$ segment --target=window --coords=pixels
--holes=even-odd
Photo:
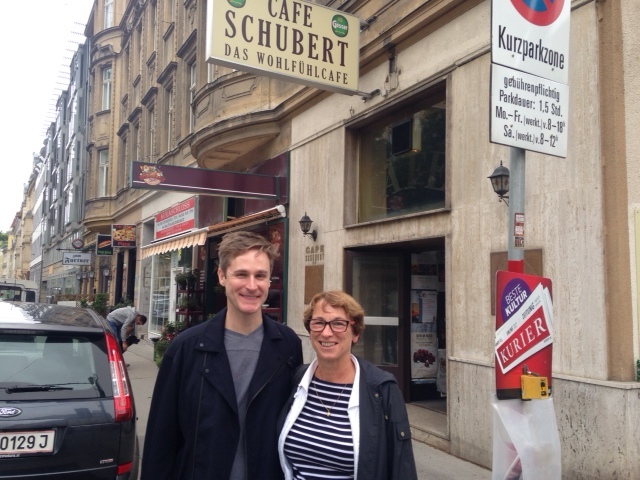
[[[363,222],[377,220],[407,214],[441,208],[445,207],[445,162],[446,126],[445,93],[441,92],[423,101],[414,101],[358,131],[359,149],[358,167],[359,171],[357,222]]]
[[[132,148],[132,155],[131,157],[133,161],[138,161],[139,157],[140,137],[140,131],[139,124],[135,123],[133,126],[133,134],[132,139],[133,143]]]
[[[92,383],[87,381],[88,378],[109,378],[109,367],[104,349],[103,337],[93,337],[80,333],[33,332],[19,333],[8,330],[0,334],[0,382],[21,385],[42,385],[57,384],[64,385],[64,388],[20,391],[8,393],[3,387],[0,398],[4,402],[17,400],[28,401],[58,399],[63,402],[75,398],[96,398],[112,394],[111,382],[105,382],[100,391]]]
[[[190,66],[190,72],[189,95],[189,132],[193,133],[195,129],[195,106],[194,104],[196,88],[196,62],[193,62]]]
[[[109,28],[113,26],[113,0],[105,0],[104,5],[104,27],[105,29]]]
[[[73,164],[75,156],[75,146],[76,145],[72,144],[67,158],[67,163],[65,171],[66,175],[65,183],[69,183],[71,181],[73,173]]]
[[[51,209],[50,213],[49,226],[49,239],[51,239],[55,237],[56,233],[55,229],[56,219],[56,211],[55,207]]]
[[[80,172],[80,159],[79,155],[81,151],[80,141],[77,141],[75,145],[74,158],[75,156],[75,172],[78,173]]]
[[[153,106],[149,111],[149,144],[148,148],[149,156],[149,161],[153,161],[154,157],[154,152],[155,130],[155,114]]]
[[[106,196],[107,190],[108,159],[109,150],[99,150],[98,180],[98,187],[97,196],[102,197]]]
[[[65,199],[64,212],[64,225],[68,225],[71,221],[71,209],[73,201],[73,195],[71,190],[68,195]]]
[[[107,67],[102,70],[102,110],[110,110],[111,85],[111,67]]]
[[[150,17],[151,28],[151,32],[153,40],[153,51],[157,51],[157,4],[152,2],[151,7]]]
[[[172,135],[173,113],[173,108],[174,110],[173,101],[173,89],[169,89],[167,92],[167,149],[171,151],[172,145]]]
[[[127,153],[127,136],[125,135],[121,137],[121,141],[119,150],[118,155],[118,164],[117,173],[118,179],[117,184],[120,188],[123,186],[128,185],[128,172],[126,167]]]

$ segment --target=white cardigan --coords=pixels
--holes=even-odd
[[[303,408],[307,399],[309,387],[315,371],[317,367],[317,359],[314,359],[305,373],[297,388],[291,408],[287,416],[278,441],[278,449],[281,466],[285,475],[285,480],[293,480],[293,475],[292,468],[286,458],[284,451],[284,445],[286,437]],[[359,365],[355,357],[351,354],[351,359],[355,367],[355,376],[352,390],[348,405],[348,414],[352,432],[354,451],[354,478],[358,478],[357,471],[359,452],[359,439],[360,435],[359,416],[359,388],[360,370]]]

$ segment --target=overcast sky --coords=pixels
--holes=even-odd
[[[10,0],[3,3],[3,12],[0,16],[0,43],[3,47],[3,72],[0,78],[1,113],[0,118],[0,231],[8,231],[24,197],[24,188],[32,171],[34,153],[42,147],[46,128],[54,118],[55,103],[61,91],[68,85],[69,65],[77,44],[84,41],[84,28],[94,0],[35,0],[27,1]]]

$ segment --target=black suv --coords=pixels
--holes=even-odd
[[[120,348],[106,321],[92,310],[47,304],[0,302],[0,479],[12,478],[82,480],[95,479],[128,480],[137,478],[139,458],[135,424],[136,420],[132,390]]]

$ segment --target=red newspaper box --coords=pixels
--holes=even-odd
[[[553,318],[553,310],[551,294],[552,282],[547,278],[506,271],[498,271],[496,282],[496,318],[495,355],[496,391],[498,400],[521,399],[521,376],[527,372],[547,378],[548,395],[551,395],[552,367]]]

